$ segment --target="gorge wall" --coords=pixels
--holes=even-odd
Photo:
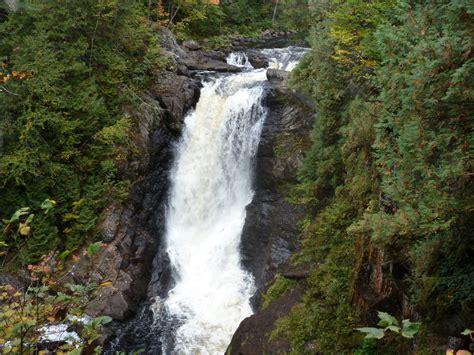
[[[226,353],[231,354],[287,353],[291,350],[288,342],[282,338],[268,341],[268,337],[279,318],[289,313],[291,307],[301,299],[302,293],[301,288],[296,288],[277,301],[272,303],[267,307],[263,307],[262,294],[266,290],[277,274],[291,278],[304,276],[305,272],[302,268],[296,269],[290,262],[292,255],[299,250],[300,236],[300,222],[307,212],[303,206],[290,203],[288,199],[292,187],[296,182],[296,173],[302,161],[304,153],[311,142],[310,133],[314,117],[314,107],[303,97],[286,88],[286,83],[279,75],[284,73],[268,71],[270,79],[266,100],[268,113],[263,129],[256,162],[255,193],[253,201],[247,208],[247,217],[242,236],[242,252],[243,264],[254,274],[258,290],[253,300],[255,314],[245,319],[238,328]]]
[[[199,98],[200,84],[197,79],[202,71],[237,72],[242,69],[225,63],[225,53],[202,49],[199,44],[189,41],[180,46],[168,30],[162,29],[162,53],[168,60],[166,70],[157,71],[153,83],[139,98],[141,103],[138,108],[125,107],[124,111],[136,124],[131,140],[132,146],[127,164],[122,167],[122,173],[134,182],[125,201],[109,206],[100,225],[105,248],[101,253],[93,258],[84,257],[74,265],[70,265],[72,271],[64,281],[85,282],[91,280],[102,285],[86,311],[92,316],[107,315],[116,320],[109,328],[107,341],[112,341],[109,350],[145,348],[149,351],[160,351],[159,337],[173,337],[156,328],[153,301],[157,297],[164,298],[171,286],[171,273],[166,253],[162,247],[166,205],[169,187],[169,172],[177,142],[180,137],[185,113],[195,106]],[[286,87],[287,73],[277,70],[269,70],[265,91],[265,105],[268,109],[256,160],[254,201],[247,207],[247,217],[242,236],[241,252],[243,266],[254,275],[258,290],[252,300],[254,311],[261,307],[261,294],[278,273],[294,273],[289,264],[290,255],[299,249],[299,222],[305,215],[304,207],[290,204],[286,199],[292,186],[296,181],[296,173],[310,142],[309,134],[314,116],[314,109],[306,100]],[[298,293],[281,309],[269,308],[270,314],[262,316],[258,313],[243,322],[233,339],[240,339],[243,333],[258,328],[266,331],[262,324],[289,310],[289,306],[299,299]],[[250,50],[249,59],[257,67],[263,67],[264,57]],[[259,336],[254,336],[254,342],[259,342]]]

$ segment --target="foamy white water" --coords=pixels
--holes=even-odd
[[[253,67],[249,61],[249,60],[246,54],[242,52],[233,52],[228,55],[226,59],[227,63],[233,65],[249,69],[253,69]]]
[[[239,66],[247,70],[241,73],[218,78],[204,84],[199,101],[194,111],[186,116],[184,130],[170,178],[172,184],[167,214],[166,231],[167,251],[176,283],[165,300],[157,298],[151,308],[158,322],[164,316],[164,322],[172,325],[173,339],[163,338],[163,354],[223,354],[240,322],[252,313],[249,300],[255,291],[253,278],[240,264],[240,240],[246,214],[245,208],[253,198],[252,181],[253,160],[257,151],[266,111],[262,104],[266,70],[254,70],[245,53],[232,53],[227,59],[227,63]],[[279,68],[292,69],[305,52],[291,49],[261,50]]]
[[[261,83],[266,80],[264,69],[235,75],[204,84],[196,110],[186,117],[184,132],[171,178],[172,184],[169,212],[167,218],[167,249],[177,283],[169,293],[164,305],[168,313],[182,322],[176,331],[174,352],[178,354],[223,354],[234,332],[241,321],[252,313],[249,301],[254,292],[253,278],[241,268],[239,247],[241,233],[245,219],[245,207],[252,201],[252,161],[256,153],[266,112],[262,104],[263,87]]]
[[[307,48],[293,46],[291,47],[282,48],[264,49],[261,52],[269,58],[269,68],[278,69],[288,71],[292,71],[296,66],[301,58],[309,49]]]

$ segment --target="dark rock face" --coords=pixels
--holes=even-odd
[[[283,295],[282,297],[272,303],[271,306],[258,312],[254,315],[243,320],[233,337],[231,342],[225,354],[251,355],[270,354],[289,354],[291,351],[291,346],[287,340],[279,337],[269,340],[269,334],[279,319],[289,314],[292,307],[302,299],[303,291],[302,287],[296,287]]]
[[[157,98],[160,103],[160,107],[165,110],[164,114],[169,122],[175,122],[175,129],[179,132],[181,128],[180,124],[183,120],[186,112],[193,107],[199,98],[200,88],[200,83],[185,76],[168,71],[164,71],[157,79],[154,86],[150,87],[149,91],[153,96]]]
[[[302,287],[298,286],[285,294],[262,310],[260,297],[262,292],[278,272],[292,279],[301,280],[307,276],[307,270],[292,270],[288,262],[290,257],[299,247],[299,236],[298,221],[304,217],[305,211],[303,207],[290,204],[285,199],[288,193],[288,186],[295,183],[297,170],[302,161],[303,153],[310,144],[310,131],[313,123],[314,111],[289,90],[284,89],[284,83],[270,83],[266,98],[266,104],[268,108],[268,115],[264,125],[256,161],[255,194],[253,201],[247,208],[247,216],[242,235],[241,249],[244,266],[253,273],[258,290],[253,301],[253,305],[257,312],[243,321],[235,333],[227,350],[227,354],[266,354],[289,353],[291,349],[287,341],[283,339],[268,339],[277,321],[281,317],[288,314],[292,306],[302,299]]]
[[[91,316],[108,315],[117,320],[123,320],[135,313],[147,290],[147,286],[151,277],[151,264],[158,249],[164,228],[165,203],[168,190],[168,172],[173,154],[173,145],[179,136],[179,128],[184,115],[184,107],[192,105],[196,95],[186,95],[186,89],[172,101],[173,106],[162,105],[153,115],[148,115],[143,112],[138,113],[141,126],[138,135],[134,137],[137,141],[136,146],[147,147],[142,152],[141,159],[146,159],[147,163],[135,164],[144,172],[145,176],[139,177],[135,184],[130,188],[128,198],[124,204],[110,206],[100,227],[105,240],[110,243],[82,277],[98,282],[113,281],[110,286],[100,287],[95,301],[90,304],[87,311]],[[154,93],[156,100],[154,104],[168,100],[167,90],[162,95],[158,92]],[[175,74],[168,72],[163,74],[166,79],[175,75],[175,82],[179,83],[185,80]],[[146,121],[146,117],[155,117],[150,121]],[[148,103],[142,106],[152,105]],[[141,108],[147,110],[152,108]]]
[[[253,201],[247,208],[247,216],[242,235],[241,249],[244,266],[253,273],[258,288],[262,288],[268,281],[272,279],[278,269],[286,264],[290,256],[298,247],[298,239],[299,231],[297,222],[304,217],[305,211],[301,206],[293,205],[286,201],[287,186],[295,182],[297,170],[301,163],[304,151],[310,143],[309,133],[312,125],[314,114],[311,109],[297,99],[291,91],[270,87],[267,91],[266,102],[268,113],[263,129],[256,161],[255,194]]]
[[[288,79],[288,77],[289,73],[287,71],[276,69],[268,69],[266,75],[268,80],[272,81],[273,80],[280,81],[284,81]]]

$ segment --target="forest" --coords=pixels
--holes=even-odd
[[[314,103],[315,112],[310,144],[286,198],[291,204],[303,206],[308,213],[299,223],[299,247],[290,258],[293,266],[307,268],[308,276],[297,281],[278,276],[263,292],[264,307],[296,289],[303,290],[301,299],[269,329],[266,342],[284,338],[293,354],[433,354],[448,348],[461,354],[474,353],[474,198],[473,192],[474,40],[474,4],[468,0],[438,1],[406,0],[145,0],[115,0],[39,1],[0,1],[0,322],[0,353],[48,354],[41,346],[41,332],[47,324],[60,324],[83,317],[98,291],[113,284],[111,280],[75,284],[67,275],[80,258],[96,264],[107,245],[99,228],[109,207],[127,202],[130,192],[144,177],[144,171],[131,171],[130,164],[143,154],[135,142],[142,126],[136,114],[151,86],[160,87],[158,76],[176,65],[163,51],[161,28],[169,28],[179,43],[196,40],[207,50],[226,52],[236,37],[257,38],[264,32],[291,32],[310,49],[289,76],[288,87]],[[59,343],[54,351],[77,354],[102,353],[108,326],[116,320],[106,314],[97,316],[79,330],[82,344]],[[369,299],[383,300],[370,304]]]

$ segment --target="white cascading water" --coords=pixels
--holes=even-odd
[[[249,61],[249,60],[246,54],[242,52],[233,52],[228,55],[227,59],[227,63],[233,65],[249,69],[253,69],[253,67]]]
[[[171,176],[172,185],[166,225],[166,236],[167,250],[176,283],[164,301],[157,299],[152,308],[158,320],[163,313],[178,324],[174,334],[173,349],[166,348],[170,345],[164,341],[163,350],[164,354],[223,354],[240,322],[252,313],[249,300],[255,291],[253,277],[240,264],[240,239],[246,215],[246,206],[252,201],[252,163],[257,151],[266,111],[262,104],[266,69],[254,70],[244,53],[233,53],[227,59],[229,64],[238,65],[246,70],[242,73],[220,77],[204,84],[199,101],[194,111],[187,115],[184,130]],[[300,59],[288,56],[284,67]]]
[[[265,71],[261,70],[226,77],[204,84],[196,109],[186,117],[184,131],[171,177],[172,187],[167,223],[167,249],[177,284],[169,293],[164,305],[168,314],[177,319],[180,324],[175,334],[174,352],[178,354],[223,354],[234,332],[242,319],[252,314],[249,298],[254,294],[253,278],[241,268],[239,248],[241,232],[245,221],[245,206],[251,202],[253,194],[251,181],[252,169],[252,159],[256,153],[266,112],[262,104],[263,88],[261,84],[266,78]]]
[[[309,50],[306,48],[292,46],[290,47],[283,48],[265,49],[261,50],[262,54],[263,54],[269,58],[269,68],[278,69],[287,71],[291,71],[297,66],[299,59]]]

